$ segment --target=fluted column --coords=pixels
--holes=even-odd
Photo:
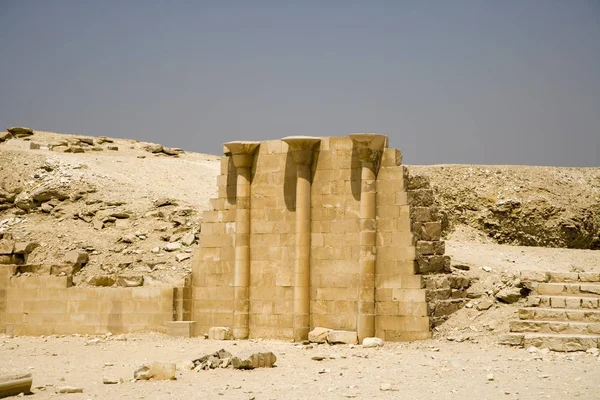
[[[357,331],[360,343],[366,337],[373,337],[375,333],[375,286],[376,244],[376,183],[377,165],[386,141],[387,137],[379,134],[353,134],[349,135],[352,140],[361,162],[360,226],[359,290],[358,299]]]
[[[234,288],[233,323],[232,332],[234,339],[247,339],[249,335],[249,294],[250,272],[250,181],[253,156],[259,145],[259,142],[236,141],[223,144],[231,155],[236,171],[236,205],[235,244],[234,278],[233,284]]]
[[[299,136],[281,139],[288,144],[297,170],[296,197],[296,232],[294,278],[294,314],[293,335],[295,341],[307,340],[310,324],[310,263],[311,229],[311,166],[314,148],[320,143],[320,138]]]

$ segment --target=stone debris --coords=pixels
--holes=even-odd
[[[13,136],[17,138],[30,136],[34,134],[33,130],[29,128],[17,126],[18,127],[12,127],[6,128],[6,131],[10,133]]]
[[[308,338],[309,342],[316,343],[326,343],[327,341],[327,337],[331,329],[321,327],[317,327],[308,333]]]
[[[380,386],[380,391],[392,391],[393,389],[392,385],[389,383],[382,383]]]
[[[476,305],[476,309],[480,311],[488,310],[488,309],[492,307],[494,303],[492,300],[488,299],[483,299]]]
[[[499,291],[496,295],[496,297],[498,300],[508,304],[511,304],[516,302],[520,300],[522,296],[521,295],[520,289],[516,288],[512,287],[514,288],[506,288]]]
[[[103,380],[103,384],[118,384],[123,383],[123,379],[112,377],[104,377]]]
[[[232,338],[232,334],[230,328],[226,327],[211,327],[209,330],[208,335],[208,339],[213,340],[231,340]]]
[[[362,346],[364,348],[370,348],[383,347],[384,345],[384,340],[381,339],[376,337],[370,337],[363,339]]]
[[[66,394],[83,393],[83,388],[74,386],[58,386],[60,387],[56,387],[56,393],[62,394]]]
[[[134,380],[175,380],[176,364],[172,363],[165,363],[154,362],[150,363],[144,363],[139,366],[134,372]]]
[[[327,342],[330,344],[358,344],[358,340],[357,333],[353,331],[331,330],[327,336]]]
[[[258,368],[269,368],[273,367],[277,359],[273,352],[262,352],[254,353],[246,357],[233,356],[230,352],[222,349],[214,353],[205,355],[192,361],[194,365],[194,371],[198,371],[221,368],[246,369],[246,370]]]

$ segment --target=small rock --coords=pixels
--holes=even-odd
[[[393,389],[391,384],[389,383],[382,383],[380,386],[380,391],[392,391]]]
[[[196,367],[195,366],[194,362],[190,361],[184,361],[176,366],[177,369],[180,370],[192,370]]]
[[[145,363],[140,365],[134,372],[134,379],[137,380],[175,380],[176,364],[170,363],[162,363],[155,362],[151,363]]]
[[[495,379],[494,374],[492,373],[490,373],[486,375],[487,382],[488,381],[494,381]]]
[[[482,269],[482,270],[486,272],[492,272],[492,268],[485,266],[484,266],[480,268]]]
[[[127,287],[136,287],[143,286],[144,281],[144,277],[141,275],[137,276],[118,276],[117,280],[117,284],[118,286]]]
[[[321,356],[313,356],[311,359],[315,361],[321,361],[325,359],[327,357]]]
[[[384,346],[384,342],[382,339],[375,337],[370,337],[363,339],[362,346],[365,348],[369,348],[382,347]]]
[[[181,239],[181,243],[186,246],[190,246],[194,243],[195,239],[195,235],[193,233],[189,232],[184,235],[183,236]]]
[[[208,338],[211,340],[231,340],[232,338],[232,334],[230,328],[226,327],[211,327],[209,330],[208,334]]]
[[[33,130],[29,128],[16,126],[18,127],[12,127],[6,128],[6,129],[9,133],[15,137],[23,137],[33,135]]]
[[[517,288],[506,288],[501,290],[496,294],[496,298],[501,301],[505,303],[510,304],[514,303],[520,300],[521,298],[521,293],[519,289]]]
[[[327,342],[331,344],[339,344],[337,343],[346,344],[358,344],[358,340],[357,333],[353,331],[333,330],[328,333],[327,338]]]
[[[180,262],[191,258],[191,254],[185,253],[180,253],[175,256],[177,261]]]
[[[164,250],[170,252],[176,251],[181,249],[182,248],[182,244],[178,242],[173,242],[175,243],[169,243],[164,246],[163,247]]]
[[[492,300],[488,299],[483,299],[477,304],[476,309],[480,311],[487,310],[492,307],[494,303]]]
[[[56,393],[63,394],[82,393],[83,393],[83,388],[72,386],[59,386],[61,387],[56,387]]]
[[[103,384],[117,384],[121,383],[120,379],[112,377],[109,378],[105,377],[103,379]]]
[[[308,333],[308,340],[313,343],[326,343],[327,341],[327,336],[331,330],[331,329],[320,327],[315,327],[313,330]]]

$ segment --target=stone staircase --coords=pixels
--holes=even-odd
[[[558,351],[581,351],[600,347],[600,273],[578,273],[538,272],[522,271],[521,276],[521,283],[531,291],[527,306],[518,310],[519,320],[509,321],[510,333],[502,337],[500,343],[528,347],[533,346]]]

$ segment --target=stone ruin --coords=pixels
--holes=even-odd
[[[389,341],[409,341],[429,338],[433,326],[466,303],[468,280],[452,274],[441,236],[441,225],[428,180],[410,176],[402,163],[401,151],[388,147],[388,137],[378,134],[352,134],[347,137],[295,137],[259,142],[231,142],[225,144],[218,184],[218,198],[211,199],[212,209],[204,212],[199,246],[193,253],[193,276],[181,287],[90,288],[73,286],[71,276],[16,276],[25,266],[14,265],[15,252],[0,258],[0,330],[12,334],[124,333],[149,329],[184,336],[199,336],[212,331],[234,339],[273,338],[299,341],[308,339],[308,332],[317,327],[354,333],[356,338],[377,337]]]
[[[388,137],[378,134],[353,134],[348,137],[294,137],[262,142],[231,142],[225,144],[218,185],[219,197],[211,200],[213,211],[204,212],[200,246],[194,254],[192,319],[196,333],[208,332],[212,326],[230,327],[234,339],[273,338],[299,341],[307,339],[310,330],[317,327],[356,332],[359,341],[374,336],[390,341],[409,341],[429,338],[431,325],[462,306],[466,282],[445,276],[424,279],[424,275],[450,273],[450,258],[444,255],[445,248],[432,192],[424,178],[409,178],[399,150],[388,148]],[[441,305],[437,300],[440,290],[448,294]]]

